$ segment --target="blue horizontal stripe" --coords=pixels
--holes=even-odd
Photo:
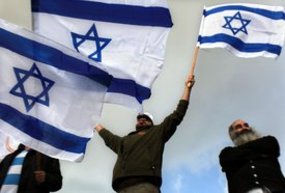
[[[0,46],[10,50],[16,53],[31,59],[31,60],[35,60],[43,63],[57,68],[63,70],[80,75],[84,76],[103,85],[108,86],[112,80],[112,76],[98,68],[94,66],[91,66],[88,62],[80,60],[74,57],[67,55],[60,50],[47,45],[42,44],[38,42],[10,32],[0,27]]]
[[[25,157],[17,157],[13,160],[12,165],[22,165],[24,158]]]
[[[251,12],[255,14],[256,14],[269,18],[273,20],[285,20],[285,13],[282,11],[273,11],[265,9],[253,7],[249,7],[240,5],[226,5],[228,6],[223,6],[211,9],[211,10],[204,11],[204,15],[205,17],[210,15],[213,14],[220,12],[229,10],[246,11]]]
[[[140,103],[144,100],[150,98],[150,89],[147,88],[135,83],[133,80],[125,79],[114,78],[106,72],[105,72],[94,66],[92,66],[87,62],[78,59],[65,54],[61,51],[49,46],[40,43],[10,32],[4,29],[0,28],[0,47],[3,47],[23,56],[43,63],[47,65],[50,65],[63,70],[87,77],[106,86],[112,85],[108,90],[108,92],[122,93],[136,98]]]
[[[5,178],[4,183],[3,181],[3,185],[18,185],[18,184],[20,180],[20,174],[8,174]]]
[[[32,0],[32,12],[39,12],[59,15],[74,18],[91,20],[109,22],[115,23],[136,25],[145,26],[149,26],[170,27],[173,25],[170,14],[169,9],[161,7],[147,7],[131,5],[113,4],[104,3],[98,2],[85,1],[75,0]]]
[[[199,36],[198,41],[201,43],[199,44],[210,43],[216,43],[220,42],[229,44],[233,47],[241,52],[246,52],[251,53],[265,51],[278,55],[280,55],[282,48],[282,47],[278,45],[274,45],[266,43],[246,43],[239,39],[225,34],[215,34],[217,35],[209,36]]]
[[[0,103],[0,119],[1,119],[19,130],[35,139],[39,140],[61,150],[70,152],[75,153],[84,153],[86,148],[86,144],[91,139],[82,137],[66,132],[55,127],[36,118],[22,113],[10,106],[2,103]]]
[[[107,92],[120,93],[121,93],[135,97],[140,104],[144,101],[143,100],[150,98],[151,92],[151,91],[149,88],[136,84],[135,81],[124,79],[114,78],[111,83],[109,87]]]

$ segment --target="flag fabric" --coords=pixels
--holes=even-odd
[[[2,132],[13,137],[18,141],[36,150],[53,157],[73,161],[78,161],[82,160],[86,147],[87,143],[93,135],[93,128],[100,117],[104,98],[107,88],[111,81],[112,77],[98,64],[84,56],[66,47],[28,30],[1,20],[0,21],[0,118],[0,128]]]
[[[114,78],[108,90],[105,102],[122,105],[140,110],[142,102],[150,97],[151,93],[151,86],[161,71],[163,64],[167,37],[172,25],[171,17],[166,0],[65,0],[47,1],[45,0],[31,0],[32,4],[33,22],[33,30],[41,34],[72,48],[98,62],[102,62],[106,69]]]
[[[198,46],[201,48],[224,48],[236,56],[248,58],[262,56],[272,58],[277,58],[280,54],[284,43],[285,29],[285,17],[284,8],[280,6],[272,6],[253,4],[223,4],[206,8],[205,6],[201,23],[198,41]]]

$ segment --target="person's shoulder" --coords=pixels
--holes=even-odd
[[[271,135],[268,135],[261,138],[262,139],[266,141],[271,142],[278,143],[278,142],[277,138]]]
[[[263,140],[277,141],[277,138],[271,135],[267,135],[265,136],[264,136],[258,139]]]
[[[228,154],[227,153],[232,151],[235,147],[228,146],[224,148],[223,148],[220,153],[219,156],[223,156],[224,154]]]
[[[265,135],[267,136],[263,136],[263,138],[271,139],[275,139],[277,138],[271,135]]]

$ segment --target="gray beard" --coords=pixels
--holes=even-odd
[[[255,140],[261,137],[255,130],[251,128],[251,130],[244,132],[236,136],[232,140],[235,146],[239,146],[251,141]]]

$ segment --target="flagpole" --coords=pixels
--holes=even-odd
[[[194,54],[192,58],[192,62],[190,70],[188,76],[188,78],[191,78],[194,74],[195,69],[196,65],[199,52],[199,48],[200,47],[196,46],[194,52]],[[190,83],[186,86],[190,87]]]
[[[194,73],[196,65],[199,52],[199,48],[200,47],[196,46],[194,51],[194,55],[193,55],[191,68],[189,73],[189,77],[194,75]]]

